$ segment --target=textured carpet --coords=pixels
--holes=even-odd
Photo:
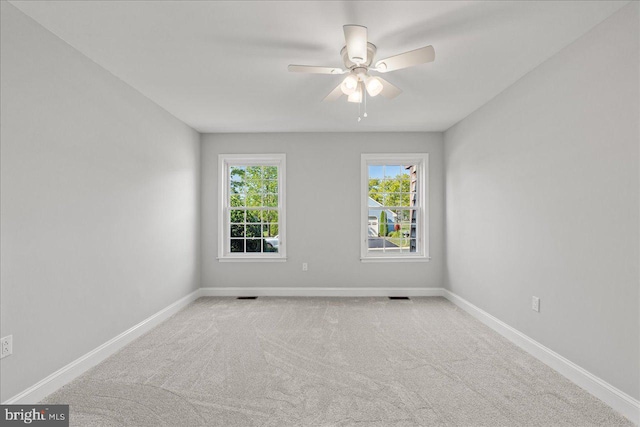
[[[256,300],[237,300],[229,298],[202,298],[49,397],[44,402],[70,404],[72,426],[434,426],[631,426],[630,422],[592,396],[442,298],[413,298],[409,301],[380,298],[260,298]]]

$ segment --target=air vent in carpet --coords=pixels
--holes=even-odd
[[[407,297],[398,297],[400,296],[393,297],[389,296],[391,297],[387,297],[391,300],[408,300],[411,298]]]
[[[246,300],[253,300],[259,298],[255,296],[244,296],[242,297],[237,297],[237,299]]]

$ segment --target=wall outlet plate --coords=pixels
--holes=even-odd
[[[0,358],[3,358],[8,356],[12,354],[12,335],[7,336],[0,339]]]
[[[305,261],[303,264],[302,262],[302,271],[308,271],[308,265]]]
[[[532,310],[537,311],[535,312],[540,312],[540,299],[537,297],[533,296],[532,299]]]

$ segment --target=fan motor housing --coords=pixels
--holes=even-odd
[[[349,59],[346,46],[343,47],[340,52],[346,68],[351,69],[358,67],[370,67],[372,63],[376,53],[377,49],[375,45],[371,43],[367,42],[367,61],[363,63],[359,64],[354,63]]]
[[[363,76],[367,75],[368,68],[365,66],[359,65],[357,65],[351,69],[351,72],[359,77],[363,77]]]

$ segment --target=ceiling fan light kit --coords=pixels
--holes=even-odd
[[[340,86],[342,93],[349,96],[356,92],[359,83],[358,78],[353,74],[348,75],[343,81]]]
[[[369,75],[365,81],[367,93],[370,95],[368,96],[374,97],[381,93],[383,88],[383,85],[380,79],[376,77],[370,77]]]
[[[321,74],[348,74],[344,80],[324,98],[324,101],[335,101],[343,95],[347,96],[348,102],[361,104],[364,99],[366,107],[366,94],[373,98],[379,94],[386,98],[392,99],[398,96],[402,91],[387,81],[377,76],[371,76],[369,72],[385,73],[410,67],[434,61],[436,52],[432,46],[427,46],[383,59],[376,62],[375,66],[371,66],[377,50],[376,46],[368,41],[367,32],[367,27],[359,25],[344,25],[345,45],[340,52],[345,68],[298,65],[289,65],[288,70],[294,72]],[[367,117],[366,110],[363,117]]]
[[[347,97],[348,102],[357,103],[361,103],[363,99],[363,95],[362,82],[358,82],[357,88],[356,89],[352,94],[348,95],[348,99]]]

